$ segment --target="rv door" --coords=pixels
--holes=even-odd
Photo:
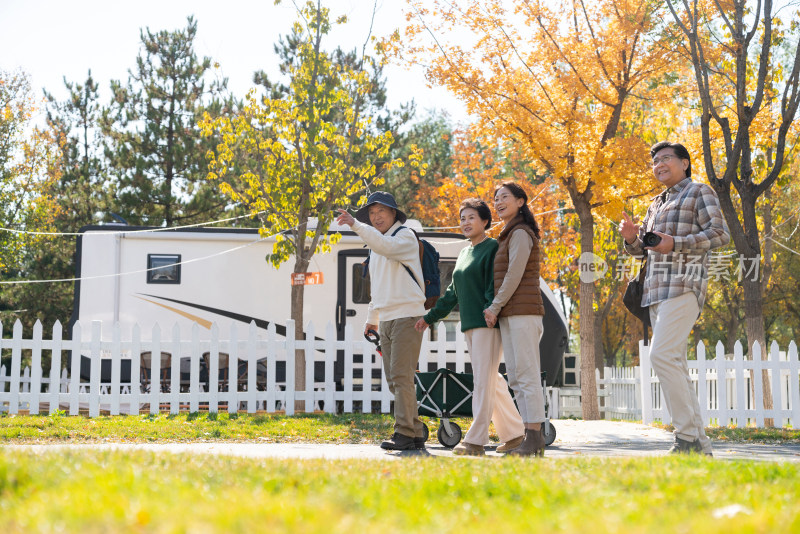
[[[366,322],[368,305],[370,300],[369,283],[369,277],[363,277],[363,263],[367,257],[369,251],[365,248],[341,250],[338,255],[337,301],[336,316],[337,339],[343,340],[345,327],[348,323],[352,325],[354,339],[360,339],[363,334],[363,327]]]
[[[354,339],[360,339],[363,335],[363,328],[366,322],[368,305],[370,301],[370,282],[369,275],[363,276],[363,262],[367,259],[368,249],[363,248],[339,251],[338,263],[337,307],[336,314],[337,338],[340,340],[344,339],[344,329],[347,324],[352,324]],[[452,280],[452,276],[455,265],[454,259],[448,258],[441,258],[440,265],[442,295]],[[454,340],[456,326],[460,319],[457,306],[443,321],[446,328],[448,340]],[[436,340],[436,330],[426,333]]]

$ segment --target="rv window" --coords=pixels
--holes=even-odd
[[[177,254],[148,254],[147,261],[147,284],[180,284],[181,268],[180,270],[181,255]]]
[[[368,304],[370,301],[370,279],[369,272],[366,273],[366,277],[362,277],[363,267],[362,263],[354,263],[352,266],[352,302],[356,304]]]
[[[456,263],[452,260],[441,260],[439,265],[440,271],[441,295],[444,295],[445,291],[452,281],[453,273]],[[455,341],[456,335],[456,326],[460,319],[459,308],[457,304],[452,311],[442,321],[446,329],[446,341]],[[430,328],[429,333],[431,341],[438,341],[438,328]]]
[[[455,262],[447,260],[441,260],[439,265],[440,273],[441,295],[444,295],[445,291],[452,281],[453,273],[455,266]],[[458,306],[454,307],[454,311],[458,311]]]

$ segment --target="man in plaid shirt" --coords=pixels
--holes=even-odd
[[[716,195],[711,186],[691,181],[691,160],[687,149],[680,143],[659,142],[650,149],[654,177],[667,188],[653,200],[641,225],[635,224],[625,212],[620,227],[626,252],[639,258],[649,252],[642,304],[649,307],[653,333],[650,345],[651,362],[658,376],[675,431],[675,440],[670,453],[700,452],[712,455],[711,442],[705,433],[697,395],[690,379],[687,362],[688,337],[702,309],[706,297],[708,258],[710,250],[727,245],[730,238]],[[649,230],[661,239],[655,246],[644,246],[642,239]]]

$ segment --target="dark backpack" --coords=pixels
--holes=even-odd
[[[414,234],[417,239],[419,247],[419,255],[423,274],[425,299],[424,308],[427,310],[432,308],[441,295],[441,282],[439,264],[440,257],[438,252],[428,241],[419,238],[415,230],[409,228]],[[363,269],[362,276],[365,277],[368,271],[369,257],[363,263]],[[407,265],[403,264],[403,266],[415,282],[420,285],[418,281],[411,270]],[[408,228],[404,226],[399,226],[392,234],[392,236],[396,235],[401,229]]]

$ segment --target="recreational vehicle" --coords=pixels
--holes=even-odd
[[[76,321],[81,321],[83,339],[88,339],[90,321],[102,321],[102,340],[111,340],[113,324],[118,323],[124,336],[137,323],[146,339],[156,323],[166,333],[176,325],[187,339],[194,324],[200,325],[201,340],[208,340],[213,323],[225,334],[234,323],[242,331],[253,321],[264,338],[268,326],[274,323],[278,336],[285,335],[290,309],[293,258],[276,269],[264,260],[274,245],[274,238],[260,239],[257,229],[215,228],[159,229],[122,225],[84,226],[77,241],[77,278],[69,333]],[[365,321],[370,292],[368,275],[364,277],[362,263],[369,253],[363,241],[349,229],[332,226],[329,233],[342,232],[341,240],[326,253],[315,253],[310,264],[304,294],[305,323],[313,322],[317,328],[316,337],[324,336],[324,327],[334,322],[338,339],[343,339],[346,325],[352,325],[355,333],[360,333]],[[541,282],[546,308],[544,336],[541,343],[543,369],[547,371],[551,383],[557,376],[567,344],[566,322],[546,284]],[[458,253],[468,242],[458,233],[424,232],[417,221],[406,222],[439,250],[443,292],[449,283]],[[454,334],[459,317],[457,310],[445,319],[449,336]],[[343,371],[337,366],[337,378]]]

